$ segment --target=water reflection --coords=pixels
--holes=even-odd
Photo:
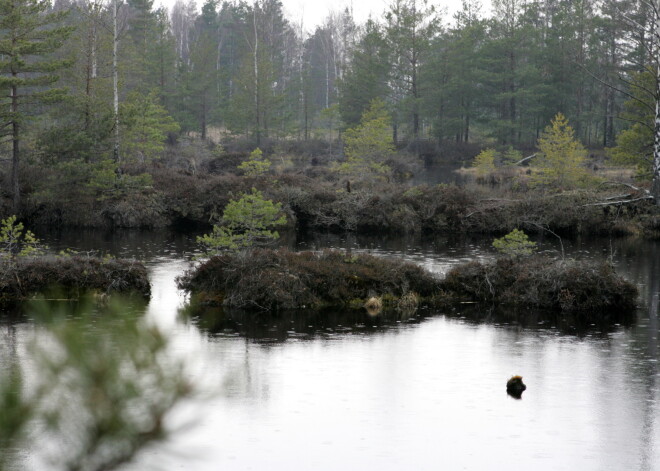
[[[386,312],[373,318],[361,311],[306,314],[286,313],[264,319],[249,314],[214,312],[204,316],[179,317],[186,300],[175,288],[174,278],[186,269],[195,253],[194,236],[166,231],[141,236],[57,235],[56,244],[87,250],[93,248],[147,260],[153,285],[153,296],[146,315],[172,332],[177,352],[191,359],[188,375],[207,390],[212,400],[186,405],[172,421],[174,426],[194,418],[196,425],[127,469],[194,469],[200,471],[223,469],[380,469],[504,469],[512,466],[539,469],[591,470],[620,469],[660,470],[658,356],[658,296],[660,292],[660,244],[627,240],[564,241],[567,256],[597,259],[611,258],[619,273],[640,286],[641,306],[634,323],[605,330],[596,325],[577,336],[562,327],[561,320],[549,321],[536,313],[523,316],[465,305],[452,312],[419,311],[408,319]],[[491,257],[490,238],[375,238],[318,234],[285,240],[290,247],[317,249],[330,246],[406,258],[439,273],[464,260]],[[34,324],[22,320],[1,326],[0,368],[12,357],[21,361],[21,343]],[[505,382],[514,374],[523,375],[528,388],[520,402],[506,395]],[[556,240],[540,239],[540,250],[557,253]]]
[[[191,318],[195,325],[213,337],[232,337],[239,336],[262,343],[273,342],[283,342],[289,340],[310,340],[316,338],[328,338],[341,337],[347,334],[371,334],[384,331],[395,326],[399,327],[406,324],[417,324],[434,312],[422,308],[414,313],[402,313],[391,310],[382,311],[376,314],[371,314],[365,309],[339,310],[335,309],[318,311],[288,311],[276,313],[250,312],[212,308],[197,310],[188,308],[181,312],[184,318]]]

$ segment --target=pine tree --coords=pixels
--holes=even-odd
[[[386,36],[392,55],[393,70],[391,86],[394,97],[394,101],[404,116],[409,115],[411,123],[412,139],[418,139],[421,124],[420,119],[420,105],[423,94],[420,84],[420,68],[426,59],[433,39],[437,32],[439,22],[433,5],[428,6],[428,0],[393,0],[386,15]]]
[[[165,141],[169,133],[177,133],[181,127],[167,114],[167,111],[159,104],[156,92],[153,91],[145,96],[135,92],[131,93],[120,109],[121,121],[123,128],[122,154],[126,161],[148,162],[160,158],[165,147]]]
[[[0,0],[0,89],[9,92],[0,100],[0,136],[9,137],[12,143],[12,160],[11,181],[14,212],[18,212],[21,198],[19,182],[20,145],[24,128],[28,121],[29,111],[36,105],[56,102],[63,97],[64,90],[50,87],[59,79],[55,72],[65,66],[69,61],[61,59],[54,59],[49,55],[59,49],[72,31],[71,27],[58,25],[64,19],[65,12],[48,13],[49,2],[41,0]]]
[[[538,145],[541,156],[539,160],[539,170],[533,177],[536,183],[564,189],[577,186],[585,182],[587,178],[587,172],[585,167],[586,151],[580,142],[575,139],[574,131],[563,114],[558,113],[539,139]]]
[[[196,127],[204,141],[207,137],[207,132],[213,110],[217,105],[219,97],[218,90],[218,50],[220,46],[218,39],[218,19],[215,0],[209,0],[203,5],[202,13],[197,19],[191,32],[193,37],[189,57],[189,68],[185,77],[186,81],[185,87],[189,94],[187,105],[196,122]]]
[[[354,128],[349,129],[344,133],[346,161],[337,166],[337,171],[342,174],[364,177],[370,174],[387,177],[391,172],[391,168],[384,163],[394,154],[394,144],[391,132],[391,117],[387,111],[384,101],[376,99],[371,102],[369,107],[363,114],[360,124]]]
[[[468,142],[471,136],[471,131],[481,112],[478,107],[484,103],[483,80],[485,57],[481,50],[486,38],[487,22],[479,18],[480,3],[476,0],[463,0],[463,7],[454,17],[456,23],[453,27],[433,41],[427,62],[423,66],[420,71],[420,86],[425,92],[422,107],[425,115],[433,121],[433,134],[441,141],[445,139],[453,139],[458,142]]]
[[[388,90],[387,83],[390,71],[387,45],[381,28],[370,19],[365,26],[365,31],[361,39],[353,50],[349,69],[340,83],[339,111],[343,122],[350,127],[358,125],[362,115],[372,101],[378,98],[383,99],[387,96]]]

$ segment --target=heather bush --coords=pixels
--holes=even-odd
[[[440,285],[441,289],[455,298],[523,309],[544,309],[566,313],[579,313],[587,319],[600,320],[606,319],[615,321],[618,317],[628,315],[635,307],[637,290],[634,285],[618,276],[609,265],[583,261],[565,260],[554,260],[539,256],[522,259],[510,258],[502,258],[489,262],[472,262],[458,266],[450,271]]]
[[[351,255],[340,251],[308,252],[294,253],[283,249],[277,250],[256,249],[249,252],[215,257],[189,271],[178,280],[179,287],[192,293],[199,301],[233,308],[270,310],[351,306],[361,307],[368,298],[377,295],[392,303],[411,292],[417,293],[422,300],[435,295],[437,282],[434,276],[414,264],[366,255]]]
[[[146,269],[143,264],[135,261],[76,256],[69,257],[41,256],[42,257],[19,258],[12,265],[0,261],[0,301],[12,301],[25,299],[34,294],[53,289],[58,289],[67,296],[77,297],[90,291],[95,291],[108,294],[117,293],[135,293],[144,297],[150,297],[150,285]]]

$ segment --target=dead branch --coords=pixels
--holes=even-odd
[[[646,189],[640,188],[628,183],[623,182],[609,181],[605,181],[607,182],[602,182],[601,185],[610,185],[612,186],[619,185],[627,187],[637,192],[641,192],[650,195],[650,192]]]
[[[654,200],[653,196],[649,195],[644,196],[639,198],[622,200],[614,201],[607,201],[595,203],[591,203],[582,205],[583,207],[594,206],[601,206],[616,205],[620,206],[621,205],[633,203],[638,201],[649,200]]]
[[[516,162],[514,165],[519,165],[523,163],[528,160],[532,159],[532,158],[536,157],[537,154],[535,153]]]
[[[525,220],[522,224],[528,224],[542,230],[547,232],[554,236],[558,239],[560,246],[562,261],[565,257],[565,254],[563,242],[562,238],[558,234],[551,230],[548,226],[537,223],[533,221]]]
[[[624,194],[616,195],[605,198],[605,201],[621,199],[627,198],[631,198],[633,195],[630,193],[626,194]]]

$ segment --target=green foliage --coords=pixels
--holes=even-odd
[[[27,399],[23,392],[24,383],[21,371],[13,365],[11,365],[9,371],[0,377],[0,470],[4,470],[11,462],[12,455],[8,451],[15,449],[25,437],[27,433],[27,427],[33,418],[35,412],[34,407],[34,402]]]
[[[337,171],[344,174],[361,175],[367,173],[385,176],[392,171],[383,162],[394,155],[394,145],[391,133],[390,116],[383,101],[375,98],[371,103],[369,107],[363,114],[360,124],[356,127],[347,130],[344,135],[346,161],[337,167]]]
[[[411,134],[415,140],[419,137],[420,124],[419,117],[421,100],[425,87],[420,86],[420,67],[428,58],[432,42],[439,30],[440,21],[436,14],[435,6],[426,0],[397,0],[390,3],[384,16],[386,21],[385,34],[391,55],[392,69],[390,75],[390,81],[392,89],[391,97],[396,110],[394,117],[402,122],[410,121],[412,125]]]
[[[145,173],[134,175],[123,174],[118,179],[118,170],[119,166],[113,159],[106,159],[96,163],[88,165],[88,179],[85,186],[93,191],[98,200],[103,200],[111,197],[124,195],[150,187],[153,182],[152,175]]]
[[[257,148],[251,152],[248,159],[240,164],[237,168],[243,171],[246,176],[261,176],[268,172],[271,166],[271,162],[263,156],[263,153],[260,148]]]
[[[75,306],[75,313],[64,312],[43,300],[33,305],[32,314],[44,320],[45,326],[37,332],[34,340],[28,347],[34,366],[34,378],[29,391],[23,388],[20,371],[14,369],[0,380],[0,445],[8,444],[20,448],[32,436],[29,432],[38,423],[52,442],[58,445],[58,455],[49,457],[57,469],[97,471],[115,469],[131,461],[146,447],[164,440],[170,435],[165,419],[176,405],[192,394],[192,388],[184,376],[182,363],[172,358],[169,351],[169,339],[157,328],[147,324],[131,311],[134,306],[113,299],[100,317],[90,314],[95,308],[87,301]]]
[[[507,150],[502,154],[502,160],[505,165],[513,165],[523,159],[523,154],[519,151],[510,146],[509,146]]]
[[[588,180],[588,174],[585,166],[586,150],[574,136],[574,130],[569,126],[568,121],[563,114],[558,113],[542,134],[538,141],[539,150],[541,154],[537,161],[538,166],[532,180],[536,184],[561,189],[573,188],[579,186],[583,186]]]
[[[21,222],[16,223],[17,217],[14,215],[0,221],[0,258],[8,257],[13,258],[17,256],[32,256],[41,252],[44,248],[41,243],[30,230],[24,230],[24,226]]]
[[[80,159],[86,162],[92,162],[108,154],[110,150],[110,141],[113,125],[113,117],[111,108],[99,99],[94,101],[90,98],[68,97],[56,110],[52,110],[47,119],[48,127],[39,133],[36,138],[36,146],[45,163],[52,164],[69,160],[76,160]]]
[[[376,99],[381,99],[387,96],[389,92],[387,82],[391,67],[389,61],[389,51],[382,27],[373,20],[368,20],[365,26],[363,35],[350,51],[352,67],[346,70],[345,75],[340,83],[340,93],[338,105],[342,121],[348,126],[357,126],[364,112],[372,101]]]
[[[10,136],[12,143],[12,160],[11,183],[14,210],[18,211],[20,204],[20,184],[19,179],[20,149],[26,123],[31,120],[29,111],[43,112],[43,107],[61,101],[65,94],[66,90],[50,87],[60,78],[54,73],[69,64],[69,60],[63,60],[52,55],[63,43],[74,28],[58,24],[65,18],[66,11],[49,12],[51,2],[38,0],[0,0],[0,91],[0,137],[5,138]]]
[[[270,229],[277,226],[283,226],[286,222],[286,218],[281,212],[281,203],[275,203],[264,199],[262,193],[253,188],[251,193],[245,194],[237,201],[231,199],[223,212],[222,225],[214,225],[212,233],[197,238],[197,241],[205,247],[205,253],[210,256],[219,254],[225,251],[235,251],[247,249],[257,245],[262,245],[275,240],[279,238],[279,233]]]
[[[334,131],[341,127],[341,116],[338,104],[334,104],[326,108],[323,108],[319,113],[319,124],[322,128],[326,130],[325,137],[328,139],[332,140]]]
[[[616,146],[611,149],[609,154],[614,163],[636,168],[639,176],[646,179],[650,178],[652,174],[653,152],[653,130],[654,114],[651,106],[644,106],[645,102],[651,105],[647,91],[655,88],[655,76],[649,72],[643,72],[635,76],[632,82],[631,92],[634,97],[625,103],[625,110],[623,118],[634,123],[631,127],[622,131],[617,137]]]
[[[495,171],[495,161],[498,154],[495,149],[489,148],[481,151],[475,158],[472,165],[477,171],[479,175],[483,176]]]
[[[341,174],[345,175],[360,176],[373,175],[387,179],[391,173],[391,168],[384,164],[377,162],[370,161],[366,159],[356,158],[348,158],[348,159],[335,167],[335,170]]]
[[[384,160],[393,155],[394,151],[394,145],[391,132],[391,118],[386,108],[385,102],[380,99],[374,99],[370,104],[368,109],[364,111],[359,125],[346,131],[344,135],[345,147],[345,153],[348,158],[359,158],[373,160]]]
[[[528,236],[524,232],[517,229],[514,229],[513,231],[501,238],[495,239],[492,244],[494,248],[504,255],[517,257],[530,255],[536,251],[537,245],[535,242],[530,241]]]
[[[120,111],[120,120],[123,128],[122,137],[122,155],[129,161],[148,162],[160,158],[164,149],[168,133],[176,133],[180,130],[179,126],[158,102],[158,96],[154,90],[145,96],[135,92],[129,95],[125,103],[122,103]]]
[[[32,196],[36,201],[49,202],[54,201],[63,204],[79,203],[81,198],[92,197],[99,201],[134,194],[152,189],[153,179],[151,175],[147,173],[132,175],[118,172],[119,165],[110,157],[93,162],[86,162],[81,159],[68,160],[54,164],[48,176],[35,184]],[[66,191],[61,190],[66,187]]]

